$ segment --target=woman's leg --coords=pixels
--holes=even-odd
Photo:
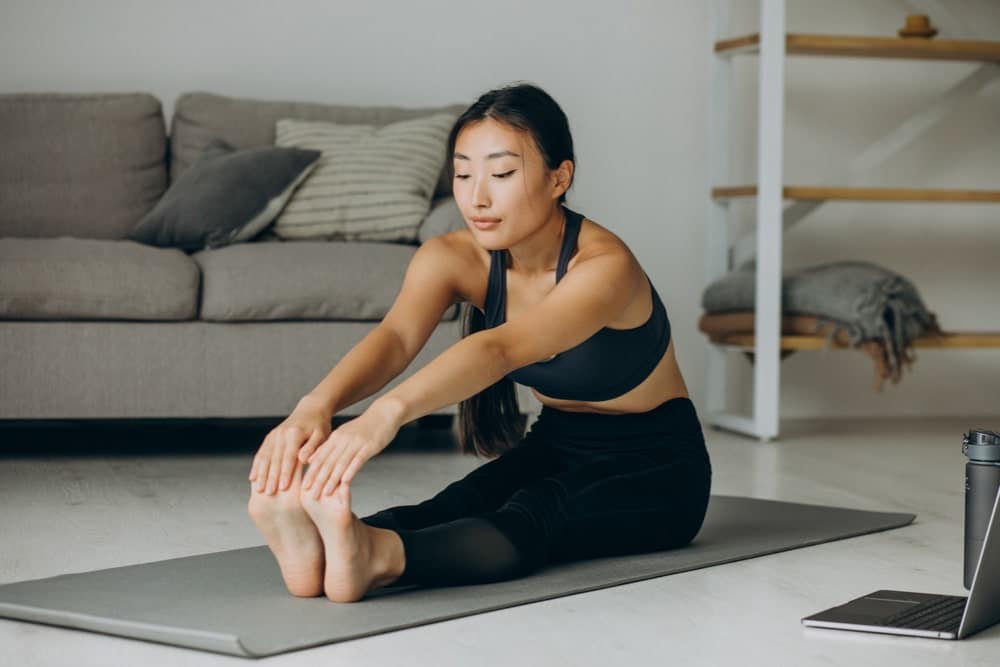
[[[711,471],[707,458],[633,454],[600,457],[572,469],[534,480],[512,494],[500,507],[480,515],[422,529],[398,531],[406,546],[407,564],[403,577],[393,585],[412,583],[438,586],[493,582],[522,576],[553,562],[646,552],[679,547],[691,541],[700,528],[708,505]]]
[[[424,528],[461,518],[473,516],[499,508],[515,491],[531,481],[564,470],[567,464],[543,442],[526,437],[514,447],[472,471],[463,478],[450,484],[433,497],[418,504],[394,506],[360,518],[364,522],[373,526],[395,530]]]
[[[418,583],[429,585],[459,584],[497,580],[516,576],[524,560],[504,532],[476,516],[497,509],[514,493],[532,481],[568,469],[565,461],[544,442],[526,437],[516,446],[452,483],[432,498],[415,505],[394,506],[360,519],[368,525],[397,531],[403,543],[406,556],[406,568],[402,576],[390,585],[395,587]]]
[[[591,463],[556,477],[566,490],[561,521],[551,523],[553,528],[545,533],[546,543],[544,562],[561,562],[674,549],[690,543],[701,529],[710,497],[712,471],[708,456],[672,456],[657,452],[649,455],[639,454],[596,459]]]
[[[465,517],[419,529],[400,529],[396,531],[402,541],[405,558],[404,570],[401,576],[389,585],[395,587],[411,585],[442,586],[493,582],[517,577],[522,574],[526,560],[518,548],[505,533],[497,529],[495,525],[478,517]]]

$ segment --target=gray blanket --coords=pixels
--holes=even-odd
[[[832,325],[825,341],[827,348],[840,329],[846,333],[852,346],[864,340],[875,340],[884,345],[892,374],[898,374],[901,363],[909,359],[908,350],[913,339],[928,333],[940,331],[934,315],[928,311],[912,282],[900,275],[873,263],[858,261],[839,261],[813,267],[784,271],[782,278],[782,312],[787,315],[792,314],[812,315],[818,318],[817,331],[827,325]],[[756,263],[753,259],[710,284],[702,294],[702,307],[710,314],[754,309]]]

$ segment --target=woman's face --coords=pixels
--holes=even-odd
[[[490,118],[465,125],[455,142],[453,193],[467,225],[481,245],[490,250],[507,248],[533,233],[548,220],[559,196],[565,188],[560,187],[557,171],[548,170],[540,153],[528,134]],[[496,224],[479,226],[476,217],[500,221]]]

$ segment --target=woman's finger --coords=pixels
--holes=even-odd
[[[257,481],[256,488],[258,492],[263,492],[265,488],[270,462],[269,451],[261,460],[258,470]]]
[[[285,439],[285,446],[281,455],[280,459],[279,490],[285,490],[290,486],[292,474],[296,463],[295,459],[297,450],[301,444],[304,434],[301,429],[294,427],[287,432]]]
[[[330,450],[329,444],[329,440],[323,444],[308,458],[309,469],[303,480],[303,488],[309,490],[312,486]]]
[[[310,469],[307,476],[307,480],[304,486],[307,490],[311,490],[323,472],[324,465],[326,465],[331,455],[331,450],[329,440],[315,452],[310,459]]]
[[[315,499],[319,499],[330,476],[335,461],[331,457],[326,459],[320,468],[314,481],[314,490],[311,491]]]
[[[360,451],[354,458],[342,476],[342,484],[349,485],[366,460],[366,459]]]
[[[316,479],[314,481],[314,485],[316,489],[314,496],[318,500],[323,492],[324,486],[328,481],[332,472],[337,464],[340,452],[333,453],[326,459],[318,472]]]
[[[276,485],[276,477],[280,469],[280,460],[282,440],[280,433],[275,433],[271,438],[271,442],[265,454],[265,459],[267,463],[266,470],[260,476],[263,482],[264,486],[263,492],[269,495],[273,493]]]
[[[283,471],[284,460],[286,459],[290,448],[294,447],[294,443],[303,430],[299,427],[294,425],[282,430],[275,440],[275,445],[272,449],[271,466],[268,483],[268,494],[274,494],[280,486],[280,478]]]
[[[360,451],[353,456],[345,456],[342,460],[342,465],[337,466],[327,483],[324,493],[329,496],[333,495],[339,487],[347,484],[350,480],[347,476],[348,472],[353,475],[353,470],[359,468],[364,461],[364,452]]]
[[[258,476],[260,469],[260,464],[262,460],[267,454],[271,433],[269,433],[264,439],[253,459],[249,480],[254,481]]]
[[[299,451],[298,456],[299,460],[303,463],[307,463],[309,457],[313,452],[317,448],[324,438],[323,432],[319,430],[315,430],[305,444]]]
[[[270,434],[269,434],[255,456],[255,461],[253,475],[253,483],[259,493],[266,478],[266,468],[265,463],[269,460],[270,454]]]
[[[284,437],[277,437],[274,445],[271,449],[271,453],[267,478],[266,491],[269,495],[273,495],[277,488],[278,478],[281,468],[281,462],[283,454],[286,448],[284,444]]]
[[[292,475],[296,462],[294,449],[286,446],[280,458],[280,471],[277,475],[278,479],[277,489],[281,491],[287,490],[290,485]]]
[[[331,495],[336,487],[340,482],[344,471],[349,464],[353,459],[352,452],[345,452],[340,456],[336,465],[333,470],[325,491],[326,495]]]

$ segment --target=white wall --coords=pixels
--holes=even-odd
[[[196,90],[259,98],[409,106],[469,103],[491,87],[523,79],[541,85],[558,100],[570,119],[578,157],[577,178],[567,203],[615,232],[629,244],[659,289],[670,315],[680,362],[696,404],[702,403],[704,338],[697,330],[705,255],[703,225],[708,189],[705,155],[709,60],[708,3],[644,0],[598,3],[510,0],[498,3],[438,0],[420,2],[295,0],[282,2],[106,0],[98,3],[8,0],[0,10],[0,92],[80,92],[147,91],[162,99],[168,119],[179,93]],[[787,267],[850,258],[874,260],[912,279],[946,329],[1000,330],[1000,205],[838,204],[826,205],[784,239]],[[973,64],[803,58],[787,60],[786,182],[815,184],[828,163],[845,162],[859,149],[973,69]],[[874,393],[870,359],[857,351],[795,354],[782,363],[782,417],[889,415],[1000,415],[1000,350],[926,351],[899,385]],[[1000,86],[995,85],[885,167],[872,184],[1000,189]],[[894,35],[908,10],[902,0],[790,0],[787,15],[791,31]],[[751,182],[754,173],[756,57],[741,57],[735,70],[734,183]],[[997,4],[988,0],[946,3],[984,38],[1000,39]],[[732,35],[756,31],[755,3],[733,0]],[[749,202],[736,207],[744,226],[753,208]],[[734,393],[749,397],[746,374]],[[732,367],[751,368],[738,354]]]

